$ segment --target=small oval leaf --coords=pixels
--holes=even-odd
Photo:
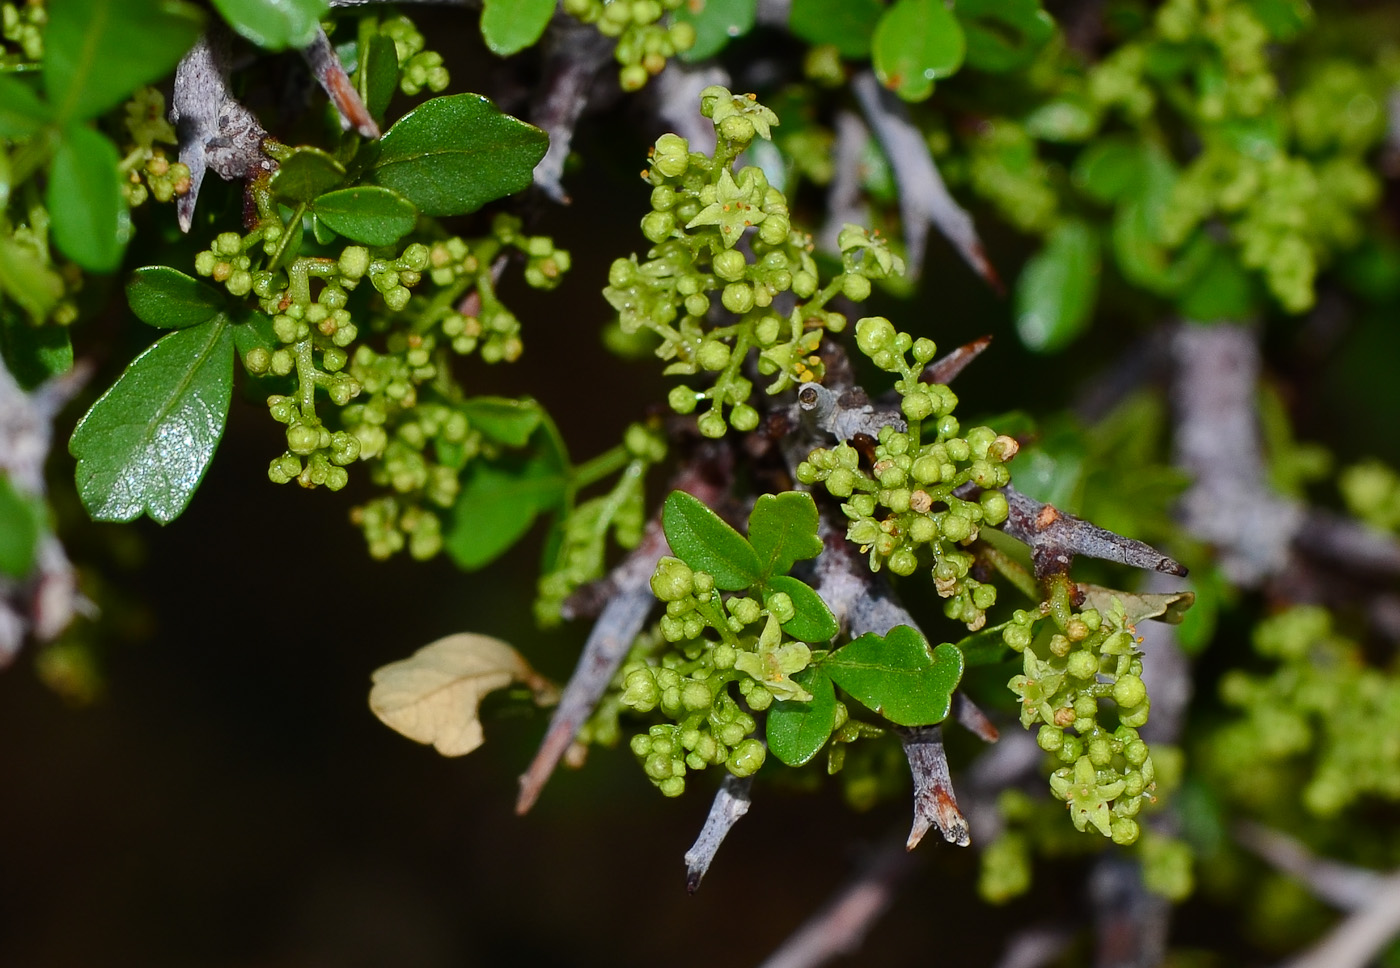
[[[214,5],[227,22],[241,35],[253,43],[268,50],[306,47],[314,40],[322,19],[328,18],[329,6],[328,0],[213,0]]]
[[[318,196],[336,187],[346,178],[346,171],[342,164],[327,152],[313,147],[303,147],[297,149],[281,164],[271,180],[271,187],[278,197],[286,202],[294,204],[311,202]]]
[[[169,266],[150,266],[136,269],[126,287],[128,302],[136,316],[149,325],[160,328],[176,329],[199,324],[209,319],[225,307],[226,302],[222,294],[201,282]]]
[[[693,46],[679,55],[683,61],[698,61],[714,56],[732,39],[748,33],[755,25],[757,0],[701,0],[697,3],[693,1],[681,5],[673,15],[675,22],[685,22],[694,26],[696,39]]]
[[[474,94],[461,94],[431,99],[397,121],[382,138],[372,172],[373,181],[400,193],[430,217],[468,213],[495,199],[520,191],[530,184],[534,167],[545,155],[549,140],[543,131],[503,113],[487,98]]]
[[[716,587],[725,590],[738,590],[748,588],[763,581],[765,575],[758,557],[750,543],[695,496],[682,491],[672,491],[663,505],[663,529],[673,553],[693,568],[712,574]]]
[[[950,711],[952,694],[960,682],[964,669],[963,653],[954,645],[946,642],[931,650],[923,635],[910,626],[893,627],[884,637],[869,632],[829,655],[819,666],[835,683],[868,708],[899,725],[916,726],[936,724],[945,719]]]
[[[817,533],[818,515],[813,499],[808,492],[790,491],[777,494],[764,494],[759,497],[750,516],[748,539],[759,558],[766,575],[785,575],[796,561],[814,558],[822,552],[823,544]]]
[[[832,681],[820,667],[810,666],[791,677],[813,697],[810,701],[789,700],[775,702],[767,713],[766,737],[769,748],[783,764],[794,767],[805,765],[825,746],[835,726],[836,700]]]
[[[1084,331],[1092,315],[1096,299],[1100,265],[1098,239],[1093,229],[1078,220],[1068,220],[1059,224],[1050,234],[1043,249],[1029,260],[1016,283],[1016,329],[1024,345],[1037,352],[1052,353],[1065,348]]]
[[[231,328],[221,316],[202,324],[169,333],[140,355],[79,422],[70,441],[69,452],[77,459],[76,482],[84,506],[96,521],[128,521],[145,512],[162,525],[183,512],[206,471],[224,431],[233,380],[234,346]]]
[[[318,220],[334,231],[352,240],[375,246],[391,245],[414,229],[417,221],[417,210],[411,202],[392,190],[377,186],[356,186],[327,193],[316,199],[313,207]]]
[[[965,39],[960,24],[941,0],[899,0],[884,13],[876,27],[872,42],[873,62],[877,78],[885,86],[907,101],[920,101],[932,95],[934,81],[952,75],[962,64],[965,51]]]
[[[130,232],[129,211],[120,187],[117,150],[110,140],[91,128],[76,124],[65,131],[51,162],[46,200],[52,220],[53,237],[61,250],[83,268],[100,273],[112,272],[118,267]]]
[[[504,58],[537,43],[555,10],[555,0],[485,0],[480,22],[480,29],[488,47],[494,53]]]
[[[816,591],[802,581],[789,576],[776,576],[769,579],[766,585],[765,602],[768,594],[776,592],[787,593],[794,606],[794,616],[781,626],[786,633],[804,642],[811,643],[826,643],[838,633],[839,626],[829,607]]]

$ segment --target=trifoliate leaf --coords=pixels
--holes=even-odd
[[[695,569],[707,572],[712,575],[718,588],[725,590],[745,589],[761,582],[766,576],[761,562],[749,542],[694,496],[682,491],[672,491],[663,505],[663,529],[673,553]]]
[[[204,30],[204,16],[197,7],[175,0],[67,0],[49,5],[49,22],[45,31],[43,69],[45,88],[55,116],[62,120],[78,120],[94,117],[126,100],[133,91],[170,73]]]
[[[530,185],[533,169],[547,151],[548,138],[543,131],[503,113],[487,98],[474,94],[460,94],[431,99],[397,121],[379,142],[379,152],[371,173],[372,180],[401,194],[427,215],[442,216],[468,213],[495,199],[517,192]]]
[[[895,626],[885,637],[869,632],[829,655],[819,666],[840,687],[870,709],[899,725],[912,726],[936,724],[946,718],[950,710],[952,694],[960,682],[964,668],[963,654],[955,645],[944,643],[932,650],[919,631],[907,626]]]
[[[100,273],[112,272],[117,268],[130,235],[130,219],[127,203],[122,193],[117,168],[119,161],[117,149],[108,138],[87,126],[73,125],[65,131],[51,162],[46,200],[52,220],[53,237],[61,250],[83,268]]]
[[[78,423],[68,448],[77,459],[76,484],[84,506],[96,521],[127,521],[145,513],[164,525],[183,512],[205,473],[224,431],[233,380],[234,346],[232,328],[222,314],[202,324],[169,333],[138,357]]]
[[[930,96],[935,80],[951,76],[961,66],[965,52],[965,39],[959,22],[941,0],[898,0],[884,13],[876,27],[872,41],[872,56],[876,75],[880,83],[906,101],[920,101]]]
[[[808,667],[791,677],[812,696],[810,701],[791,700],[775,702],[768,712],[766,723],[766,737],[769,748],[780,761],[789,766],[795,767],[806,765],[825,745],[834,729],[836,714],[836,700],[832,681],[820,667]]]
[[[443,756],[461,756],[481,746],[484,737],[478,711],[483,695],[518,681],[528,686],[541,706],[558,701],[555,688],[533,670],[515,649],[498,639],[478,634],[462,633],[448,636],[417,650],[411,657],[384,666],[373,672],[369,704],[375,715],[390,728],[420,743],[431,744]]]
[[[198,280],[167,266],[147,266],[135,271],[126,287],[128,302],[136,316],[151,326],[167,329],[177,329],[199,324],[211,318],[225,307],[226,301],[222,294]]]
[[[757,554],[766,575],[785,575],[796,561],[814,558],[821,553],[823,545],[817,533],[818,516],[813,499],[808,492],[791,491],[778,494],[764,494],[758,498],[749,519],[748,540]]]
[[[509,56],[536,43],[543,33],[555,10],[555,0],[485,0],[480,21],[482,35],[489,49],[500,57]]]
[[[396,192],[379,186],[365,185],[330,192],[317,198],[313,206],[317,218],[329,228],[351,240],[374,246],[390,246],[413,230],[417,222],[417,210],[412,203]]]
[[[215,6],[227,22],[241,35],[253,43],[268,50],[306,47],[315,39],[321,20],[328,16],[329,6],[327,0],[213,0]]]

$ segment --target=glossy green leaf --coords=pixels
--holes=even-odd
[[[43,66],[45,89],[57,119],[78,120],[96,116],[126,100],[132,92],[169,74],[205,29],[203,13],[196,7],[177,0],[62,0],[49,6]]]
[[[461,406],[472,427],[499,444],[514,447],[524,446],[541,423],[543,412],[538,402],[528,398],[517,399],[487,396],[468,398]]]
[[[748,33],[755,24],[757,0],[692,0],[681,5],[673,15],[676,22],[689,22],[696,30],[696,43],[680,55],[682,60],[693,61],[705,59],[716,54],[732,39]]]
[[[417,221],[417,211],[413,204],[394,191],[378,186],[369,185],[337,190],[321,196],[313,203],[316,217],[331,229],[349,239],[374,246],[391,245],[413,230]]]
[[[271,50],[306,47],[315,39],[321,20],[328,17],[329,7],[328,0],[213,0],[214,6],[228,23],[241,35],[258,46]]]
[[[51,110],[30,85],[21,78],[0,74],[0,138],[15,139],[28,137],[42,128],[50,120]]]
[[[53,239],[66,255],[85,269],[101,273],[112,272],[118,267],[130,233],[128,204],[121,192],[117,148],[105,136],[88,127],[76,125],[65,131],[51,162],[46,200],[52,220]]]
[[[931,95],[935,80],[947,77],[956,72],[963,62],[966,44],[961,26],[941,0],[897,0],[880,19],[872,39],[873,64],[880,83],[908,102],[922,100]]]
[[[381,34],[375,34],[370,38],[361,70],[367,72],[360,89],[361,96],[370,114],[377,119],[382,118],[399,84],[399,65],[396,45],[392,39]]]
[[[489,49],[499,56],[509,56],[535,44],[543,33],[555,10],[555,0],[485,0],[480,22],[481,33]]]
[[[563,457],[555,450],[550,435],[540,433],[535,436],[536,447],[531,453],[521,456],[514,455],[499,461],[473,460],[465,475],[462,488],[444,533],[444,548],[460,567],[471,570],[485,566],[509,549],[527,532],[539,514],[560,508],[565,500],[567,481]]]
[[[777,494],[763,494],[757,500],[748,523],[748,540],[760,559],[764,575],[785,575],[796,561],[813,558],[821,553],[823,545],[817,533],[818,515],[813,499],[808,492],[790,491]]]
[[[879,0],[791,0],[788,26],[791,32],[811,44],[827,44],[835,46],[841,55],[848,58],[862,58],[869,55],[875,27],[886,7]]]
[[[794,607],[794,616],[780,627],[793,637],[808,643],[826,643],[839,632],[839,625],[826,603],[815,590],[803,582],[790,576],[777,575],[768,579],[765,585],[765,600],[773,593],[781,592],[789,595]]]
[[[28,391],[49,379],[70,370],[73,365],[73,352],[69,327],[54,324],[44,325],[31,325],[0,302],[0,354],[11,374],[22,389]],[[4,257],[0,256],[0,266]]]
[[[209,319],[225,307],[227,301],[220,292],[205,284],[168,266],[148,266],[135,271],[126,287],[128,301],[134,313],[146,324],[160,328],[173,329],[196,325]]]
[[[317,243],[324,246],[328,245],[337,238],[336,234],[329,226],[322,223],[316,216],[314,212],[310,212],[310,218],[313,237]]]
[[[6,473],[0,472],[0,575],[23,579],[32,570],[37,554],[39,539],[43,532],[45,512],[43,501],[15,490]]]
[[[127,521],[145,513],[162,525],[175,519],[188,504],[208,468],[224,431],[233,381],[234,345],[232,328],[221,314],[205,323],[169,333],[140,355],[79,422],[68,447],[77,460],[76,483],[84,506],[96,521]]]
[[[64,291],[63,281],[35,251],[7,234],[0,237],[0,296],[10,300],[24,310],[34,322],[42,322],[62,298]]]
[[[461,94],[430,99],[394,124],[379,142],[379,153],[372,170],[372,180],[401,194],[427,215],[440,216],[468,213],[495,199],[520,191],[530,184],[534,167],[547,151],[548,139],[543,131],[499,111],[487,98],[473,94]]]
[[[663,505],[663,529],[673,554],[683,560],[694,569],[706,571],[713,576],[717,587],[724,590],[741,590],[760,583],[766,577],[761,562],[750,543],[697,498],[683,491],[672,491]]]
[[[282,162],[271,180],[271,187],[279,199],[291,204],[308,203],[342,183],[346,176],[346,169],[333,156],[323,150],[312,147],[302,147],[295,150],[289,158]]]
[[[1087,196],[1101,202],[1115,202],[1137,192],[1147,174],[1147,157],[1140,143],[1119,138],[1105,138],[1094,142],[1080,154],[1073,167],[1072,180],[1076,187]]]
[[[782,763],[794,767],[805,765],[824,747],[834,729],[836,716],[836,699],[832,681],[819,666],[809,666],[791,677],[813,697],[807,702],[792,700],[775,702],[769,709],[766,720],[766,737],[769,749]]]
[[[956,646],[946,642],[931,650],[919,631],[907,626],[896,626],[884,637],[869,632],[829,655],[819,666],[837,685],[870,709],[899,725],[912,726],[935,724],[946,718],[950,710],[952,694],[960,682],[964,668],[963,654]]]
[[[1010,72],[1029,65],[1056,30],[1054,19],[1041,8],[1040,0],[958,0],[955,10],[965,32],[967,49],[966,59],[969,66],[988,72]]]
[[[1087,327],[1095,305],[1100,271],[1099,244],[1094,230],[1082,221],[1068,220],[1059,224],[1050,234],[1043,249],[1029,260],[1018,279],[1016,287],[1016,328],[1023,344],[1032,350],[1048,353],[1057,352],[1072,343]]]

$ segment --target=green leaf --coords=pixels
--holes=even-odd
[[[375,246],[391,245],[413,230],[417,222],[417,210],[411,202],[392,190],[377,186],[367,185],[341,189],[321,196],[314,202],[314,211],[319,220],[334,231],[352,240]]]
[[[529,397],[517,399],[488,396],[468,398],[460,407],[472,426],[497,443],[512,447],[523,447],[541,424],[543,412],[539,404]]]
[[[45,89],[58,120],[80,120],[96,116],[126,100],[132,92],[169,74],[204,30],[204,15],[197,7],[175,0],[64,0],[50,5],[43,66]]]
[[[170,329],[184,328],[204,322],[225,308],[226,300],[222,294],[203,283],[168,266],[147,266],[135,271],[126,287],[128,301],[134,313],[144,322],[154,327]]]
[[[677,22],[689,22],[696,30],[696,44],[679,56],[685,61],[703,60],[716,54],[732,39],[748,33],[755,24],[757,0],[691,0],[678,8],[672,18]]]
[[[379,153],[372,170],[373,181],[400,193],[427,215],[440,216],[468,213],[495,199],[520,191],[530,184],[533,169],[547,151],[548,139],[543,131],[499,111],[487,98],[473,94],[461,94],[430,99],[395,123],[379,142]]]
[[[51,118],[50,108],[38,95],[30,84],[19,78],[0,74],[0,137],[12,140],[28,137],[42,128]]]
[[[214,6],[228,23],[241,35],[253,43],[268,50],[306,47],[315,39],[321,20],[328,18],[329,6],[327,0],[213,0]]]
[[[25,311],[35,323],[43,322],[64,294],[63,281],[32,248],[21,243],[9,235],[0,235],[0,294],[11,300]]]
[[[327,152],[313,147],[303,147],[295,150],[290,157],[281,163],[271,182],[271,187],[278,198],[290,204],[309,203],[319,196],[341,184],[347,175],[343,165]]]
[[[673,554],[685,561],[691,568],[706,571],[714,577],[716,587],[725,590],[745,589],[762,582],[766,576],[758,556],[749,542],[698,499],[684,491],[672,491],[663,505],[663,529]]]
[[[561,508],[567,493],[566,457],[557,451],[551,435],[541,432],[534,437],[535,449],[527,455],[514,455],[498,461],[474,460],[470,465],[444,534],[444,548],[460,567],[471,570],[483,567],[508,550],[527,532],[539,514]]]
[[[370,114],[377,119],[382,118],[399,84],[399,65],[396,46],[392,39],[381,34],[375,34],[370,38],[361,70],[367,73],[361,88],[362,98]]]
[[[898,0],[884,14],[876,27],[872,41],[873,64],[879,82],[907,101],[922,101],[932,94],[934,81],[952,75],[962,64],[965,52],[965,40],[961,26],[941,0]]]
[[[105,136],[86,126],[72,126],[65,131],[51,162],[46,200],[52,219],[53,238],[60,249],[83,268],[100,273],[112,272],[118,267],[131,230],[127,203],[121,192],[117,148]]]
[[[777,495],[765,494],[758,498],[749,519],[748,540],[761,561],[764,575],[786,575],[796,561],[814,558],[822,552],[823,544],[817,534],[818,516],[813,499],[808,492],[788,491]]]
[[[914,726],[935,724],[946,718],[950,710],[952,694],[961,680],[964,667],[963,655],[956,646],[946,642],[931,650],[919,631],[907,626],[896,626],[884,637],[869,632],[829,655],[820,666],[844,691],[872,710],[899,725]]]
[[[1205,322],[1230,321],[1243,321],[1258,314],[1260,301],[1254,280],[1250,274],[1241,266],[1235,249],[1207,240],[1204,244],[1210,249],[1210,257],[1204,260],[1200,270],[1189,282],[1179,298],[1178,311],[1183,318]]]
[[[1119,138],[1106,138],[1098,140],[1081,152],[1073,168],[1072,179],[1077,188],[1087,196],[1101,202],[1116,202],[1137,192],[1146,177],[1147,158],[1140,143]]]
[[[232,328],[221,314],[201,325],[175,331],[163,337],[137,358],[79,422],[68,448],[77,459],[76,480],[82,502],[95,521],[127,521],[145,513],[161,524],[171,522],[184,510],[203,478],[224,431],[233,381],[234,346]]]
[[[489,49],[500,57],[509,56],[535,44],[540,39],[554,12],[555,0],[485,0],[480,22],[481,33]]]
[[[818,593],[805,583],[790,576],[781,575],[770,578],[765,585],[765,602],[772,593],[782,592],[789,596],[794,606],[794,616],[780,627],[793,637],[808,643],[826,643],[838,633],[840,627],[828,606]]]
[[[869,55],[874,29],[886,7],[878,0],[791,0],[788,29],[795,35],[812,44],[827,44],[835,46],[841,55],[848,58],[863,58]]]
[[[45,510],[42,500],[19,492],[11,484],[8,475],[0,472],[0,574],[19,579],[28,575],[34,566],[39,539],[44,530]]]
[[[1018,279],[1016,287],[1016,327],[1023,344],[1033,350],[1046,353],[1057,352],[1072,343],[1087,327],[1095,305],[1100,270],[1099,245],[1094,230],[1079,220],[1066,220],[1055,227],[1041,251],[1029,260]]]
[[[61,325],[31,325],[0,306],[0,353],[11,374],[23,389],[28,391],[49,379],[70,370],[73,365],[73,352],[69,328]],[[0,256],[0,267],[4,257]]]
[[[956,12],[966,36],[968,66],[988,72],[1009,72],[1028,66],[1056,30],[1054,19],[1041,8],[1039,0],[957,0]]]
[[[836,699],[832,682],[820,666],[810,666],[791,676],[793,680],[805,689],[813,698],[807,702],[792,700],[774,702],[766,717],[766,737],[769,748],[781,763],[793,767],[799,767],[811,761],[827,742],[835,726],[836,712]]]
[[[239,321],[233,327],[233,335],[234,343],[240,357],[245,360],[249,351],[257,347],[271,352],[282,344],[276,337],[271,318],[261,313],[253,312],[247,314],[247,318]]]

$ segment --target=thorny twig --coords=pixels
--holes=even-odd
[[[301,52],[316,79],[339,112],[343,129],[354,128],[361,136],[372,139],[380,136],[378,125],[369,113],[353,83],[350,79],[323,28],[318,27],[316,39]]]
[[[940,724],[913,728],[897,728],[914,780],[914,821],[906,843],[906,850],[913,850],[931,826],[937,826],[947,842],[966,847],[971,843],[968,822],[958,807],[954,794]]]
[[[256,172],[273,170],[275,163],[263,153],[262,144],[267,135],[253,114],[234,98],[229,88],[229,35],[225,29],[215,26],[183,57],[176,70],[169,120],[175,125],[179,144],[179,160],[190,170],[190,190],[176,200],[177,220],[182,231],[188,233],[192,225],[194,208],[206,170],[212,170],[225,180],[243,179]]]
[[[561,182],[575,128],[588,103],[590,92],[601,70],[611,60],[612,42],[592,27],[568,17],[556,16],[545,34],[543,78],[531,106],[531,120],[549,135],[549,145],[545,156],[534,170],[533,181],[551,200],[567,204],[569,198]]]
[[[752,777],[738,777],[727,773],[716,793],[705,822],[695,842],[683,857],[687,868],[686,885],[687,893],[695,893],[708,870],[719,848],[732,828],[748,811],[751,805]]]
[[[594,624],[573,674],[564,689],[536,755],[521,779],[516,808],[518,814],[529,812],[558,763],[574,741],[580,728],[591,714],[642,629],[656,601],[648,582],[659,558],[669,552],[659,518],[649,522],[640,544],[607,577],[614,593]],[[709,505],[718,501],[718,489],[693,469],[676,482],[675,487],[690,492]]]
[[[760,968],[814,968],[842,955],[858,950],[867,932],[889,906],[899,885],[913,870],[914,864],[910,856],[895,839],[882,846],[862,869],[835,894],[831,900],[799,926],[778,949],[762,962]]]
[[[1371,962],[1400,931],[1400,871],[1383,877],[1366,904],[1347,917],[1317,944],[1300,956],[1287,962],[1283,968],[1362,968]]]
[[[910,119],[905,105],[879,83],[872,72],[858,73],[851,81],[852,90],[890,162],[899,191],[899,201],[907,251],[907,273],[911,279],[917,279],[924,259],[928,227],[935,224],[968,264],[999,292],[1003,289],[999,276],[987,256],[971,217],[952,197],[939,173],[923,136]]]
[[[16,491],[29,497],[40,498],[45,492],[43,468],[52,444],[52,420],[87,380],[91,369],[83,363],[25,394],[0,357],[0,468]],[[54,638],[68,625],[79,605],[74,571],[57,536],[50,532],[40,536],[33,572],[21,581],[0,575],[0,669],[11,662],[28,635],[45,642]]]

